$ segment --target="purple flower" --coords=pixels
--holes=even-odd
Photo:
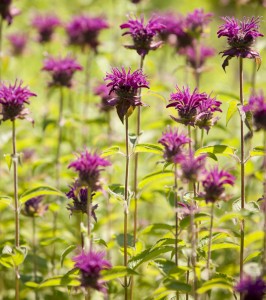
[[[69,164],[68,168],[73,168],[79,175],[78,185],[80,186],[84,185],[90,187],[91,191],[95,191],[99,189],[100,189],[99,177],[102,170],[104,170],[100,168],[103,167],[109,166],[112,164],[110,162],[101,157],[95,153],[89,153],[86,149],[85,151],[80,153],[80,157],[79,155],[76,160]]]
[[[195,45],[194,45],[186,48],[184,54],[186,56],[188,64],[194,69],[199,71],[204,65],[207,59],[207,58],[211,57],[215,55],[215,49],[210,47],[208,47],[201,45],[198,47]]]
[[[9,35],[8,38],[9,41],[12,47],[12,51],[13,55],[18,56],[22,54],[23,53],[26,46],[27,40],[28,40],[26,35],[25,33],[21,33],[17,32],[19,33],[14,33]]]
[[[206,27],[211,21],[213,14],[211,13],[204,13],[204,10],[202,9],[196,9],[191,13],[190,13],[186,16],[185,23],[186,30],[195,38],[197,38],[197,39],[203,34]]]
[[[264,95],[262,91],[257,96],[256,94],[251,96],[249,100],[249,103],[243,108],[245,112],[250,111],[254,114],[253,115],[254,124],[256,128],[256,130],[261,130],[259,129],[266,130],[266,103]]]
[[[69,192],[66,195],[68,199],[72,199],[73,200],[73,204],[68,204],[67,209],[71,211],[70,212],[71,216],[74,212],[80,212],[84,214],[87,214],[88,210],[87,211],[88,195],[88,189],[86,188],[80,188],[79,189],[78,184],[75,183],[71,188]],[[95,211],[98,207],[98,204],[96,204],[91,207],[91,215],[97,223],[97,218],[95,212]],[[96,194],[92,192],[91,197],[92,197]]]
[[[23,214],[29,217],[43,216],[48,209],[49,205],[45,204],[42,203],[44,197],[40,196],[31,199],[25,202],[24,211],[23,209]]]
[[[202,195],[205,199],[206,203],[211,202],[215,202],[218,200],[226,199],[224,194],[225,190],[224,184],[228,184],[232,186],[234,185],[235,177],[229,173],[224,170],[219,170],[218,167],[214,167],[214,168],[207,172],[206,170],[205,178],[202,183],[204,191]]]
[[[104,293],[106,293],[106,289],[105,282],[101,278],[101,270],[112,268],[110,262],[104,259],[105,253],[103,252],[97,252],[91,251],[87,253],[83,250],[81,253],[73,258],[73,260],[75,263],[75,267],[78,268],[81,274],[81,286],[88,288],[92,288]]]
[[[167,105],[167,109],[169,107],[173,107],[178,111],[179,117],[180,118],[176,118],[172,116],[171,117],[171,118],[178,122],[186,125],[190,125],[194,126],[195,124],[195,119],[197,115],[197,109],[200,105],[203,100],[206,100],[208,94],[204,93],[198,93],[196,88],[191,95],[190,91],[188,87],[187,88],[183,87],[183,90],[180,90],[177,86],[177,92],[171,94],[170,104]]]
[[[201,155],[197,157],[196,158],[193,152],[191,152],[191,153],[185,156],[181,157],[180,164],[181,169],[182,173],[181,177],[185,180],[189,182],[189,181],[194,182],[199,181],[202,176],[203,170],[205,165],[206,155]]]
[[[235,287],[235,290],[238,292],[243,294],[243,300],[260,300],[264,299],[264,295],[266,294],[266,282],[261,278],[244,277]]]
[[[22,87],[23,81],[18,82],[17,79],[14,84],[5,85],[4,83],[0,83],[0,103],[2,106],[2,110],[0,113],[2,116],[2,121],[10,120],[13,121],[17,118],[25,119],[29,112],[27,108],[25,108],[25,104],[29,104],[29,98],[37,95],[33,93],[26,87]]]
[[[36,15],[32,22],[33,28],[34,26],[37,30],[39,34],[39,36],[38,41],[41,43],[45,43],[50,41],[55,28],[59,26],[61,24],[59,19],[55,15],[49,14],[47,15]]]
[[[143,75],[142,70],[137,70],[132,73],[130,68],[127,72],[122,66],[121,71],[117,68],[113,68],[111,73],[107,73],[105,80],[110,81],[107,85],[108,88],[110,88],[110,94],[114,91],[115,97],[109,101],[109,105],[116,106],[117,112],[120,119],[123,124],[125,115],[130,113],[130,109],[134,110],[136,106],[142,106],[144,105],[141,101],[140,97],[138,96],[138,92],[140,88],[149,88],[149,84],[146,79],[146,75]]]
[[[161,41],[157,42],[153,41],[155,36],[165,27],[160,21],[160,18],[152,17],[145,26],[144,21],[144,17],[141,17],[140,20],[136,19],[131,19],[127,21],[129,22],[123,23],[119,28],[128,30],[122,35],[131,35],[134,45],[126,46],[124,47],[131,49],[135,49],[139,55],[144,56],[151,50],[156,50],[162,43]]]
[[[214,113],[217,112],[223,112],[220,108],[221,102],[216,100],[215,98],[211,98],[210,96],[207,96],[200,104],[197,108],[197,114],[195,118],[195,125],[199,127],[200,129],[204,129],[208,132],[213,125],[217,122],[218,118],[217,115],[215,118]]]
[[[13,17],[17,15],[19,12],[20,11],[15,8],[11,8],[12,0],[1,0],[0,5],[0,15],[2,19],[7,21],[8,25],[10,25],[12,23]]]
[[[260,58],[259,53],[252,48],[254,43],[257,38],[263,36],[259,31],[259,24],[260,18],[256,18],[252,17],[251,19],[245,18],[241,21],[237,19],[228,17],[224,17],[223,19],[225,23],[219,27],[219,31],[217,33],[219,38],[223,36],[227,38],[229,48],[221,52],[226,58],[221,66],[225,69],[229,64],[229,60],[234,57],[239,57],[243,58],[256,59],[257,62],[260,63]]]
[[[190,142],[190,140],[185,134],[181,133],[178,132],[178,129],[174,128],[175,129],[168,128],[168,130],[166,131],[158,142],[164,146],[164,158],[167,162],[176,163],[180,162],[183,158],[183,149],[184,145]]]
[[[99,85],[95,87],[94,92],[95,95],[100,96],[101,100],[101,102],[99,105],[100,111],[103,112],[107,112],[113,109],[113,108],[114,107],[109,105],[109,101],[115,97],[114,93],[109,94],[109,88],[104,84],[99,84]]]
[[[98,38],[100,31],[109,27],[107,22],[101,17],[91,17],[83,15],[75,16],[70,23],[66,26],[66,30],[69,38],[69,44],[78,45],[82,47],[89,46],[97,53],[97,48],[99,44]]]
[[[62,86],[71,87],[72,85],[72,78],[75,72],[78,71],[82,70],[82,68],[80,64],[73,58],[67,56],[63,58],[59,57],[52,57],[48,58],[44,61],[44,65],[42,69],[43,70],[48,72],[51,74],[53,81],[48,85],[53,86]]]

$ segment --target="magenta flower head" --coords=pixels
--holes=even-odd
[[[223,112],[220,108],[221,102],[216,100],[216,98],[211,98],[210,95],[203,100],[197,108],[197,114],[195,118],[195,125],[199,127],[201,129],[205,129],[208,133],[210,129],[218,120],[218,116],[214,116],[215,111],[216,112]]]
[[[225,189],[224,185],[228,184],[229,185],[233,186],[234,185],[235,177],[229,173],[224,170],[219,170],[218,167],[214,167],[214,168],[207,172],[206,170],[205,178],[202,183],[204,191],[202,195],[205,199],[206,203],[211,202],[213,203],[219,200],[225,199]]]
[[[25,216],[32,217],[42,216],[47,212],[49,205],[41,203],[43,202],[43,198],[44,197],[40,196],[31,199],[25,202],[23,213]]]
[[[256,95],[256,94],[251,96],[249,100],[249,102],[245,107],[244,105],[244,110],[245,112],[250,111],[251,113],[252,111],[254,124],[256,128],[256,130],[266,130],[266,103],[264,95],[262,91],[261,92],[261,93]]]
[[[39,35],[38,40],[41,43],[45,43],[50,41],[54,32],[55,28],[59,26],[61,23],[58,17],[54,15],[50,14],[46,15],[36,15],[32,21],[32,26],[36,28],[38,32]]]
[[[128,45],[124,47],[136,50],[139,55],[143,56],[147,55],[150,50],[156,50],[162,43],[161,41],[155,42],[154,41],[155,36],[163,29],[166,27],[160,22],[160,18],[154,17],[149,20],[145,26],[144,21],[144,17],[142,16],[140,20],[136,19],[129,19],[128,22],[124,23],[119,28],[128,30],[122,35],[131,35],[134,45]]]
[[[28,40],[26,34],[17,32],[19,33],[14,33],[9,35],[8,38],[9,41],[12,47],[12,54],[15,56],[19,56],[22,54],[23,54],[25,48]]]
[[[260,64],[260,57],[258,52],[253,49],[253,45],[257,38],[263,36],[263,34],[259,32],[259,24],[260,18],[251,17],[251,19],[245,18],[241,21],[237,19],[228,17],[224,17],[223,19],[225,23],[219,27],[219,31],[217,32],[218,38],[223,37],[227,37],[229,48],[221,52],[223,57],[226,57],[222,65],[224,70],[229,64],[229,60],[234,57],[239,57],[243,58],[256,59],[257,64]]]
[[[82,69],[81,65],[73,58],[72,58],[68,56],[63,58],[59,57],[50,57],[45,60],[44,63],[42,70],[46,71],[51,74],[52,78],[52,80],[49,85],[52,86],[60,86],[71,87],[72,85],[72,78],[75,72],[77,71],[81,71]]]
[[[172,116],[170,117],[173,119],[177,122],[186,125],[190,125],[194,126],[195,124],[195,119],[197,115],[197,109],[200,105],[202,101],[206,99],[207,97],[206,93],[198,93],[197,89],[195,89],[191,94],[188,87],[183,87],[183,90],[180,90],[177,86],[177,92],[170,95],[171,99],[168,101],[171,102],[167,105],[167,109],[169,107],[174,107],[178,112],[179,118],[176,118]]]
[[[207,59],[215,55],[215,49],[210,47],[208,47],[201,45],[198,47],[195,45],[194,45],[187,47],[184,51],[184,55],[186,56],[188,64],[194,69],[200,72],[204,66]]]
[[[14,84],[5,85],[3,82],[0,85],[0,103],[2,107],[2,111],[0,113],[2,115],[2,119],[0,121],[4,121],[9,120],[13,121],[17,118],[21,119],[25,119],[29,113],[28,109],[25,108],[25,104],[29,104],[29,98],[37,95],[33,93],[26,87],[22,87],[23,81],[18,82],[17,79]]]
[[[12,8],[12,0],[1,0],[0,3],[0,15],[2,19],[7,21],[8,25],[10,25],[12,23],[13,17],[19,13],[19,12],[16,8]]]
[[[85,186],[90,187],[91,191],[95,191],[100,189],[99,176],[100,178],[100,172],[103,171],[102,167],[106,167],[111,165],[111,163],[98,155],[95,153],[89,153],[86,149],[85,151],[80,153],[76,160],[69,164],[68,168],[72,168],[78,173],[79,177],[78,182],[77,181],[78,186]]]
[[[144,105],[141,101],[140,97],[138,96],[138,92],[140,88],[149,88],[149,84],[146,79],[146,76],[142,72],[142,70],[137,70],[131,73],[131,68],[127,71],[122,66],[121,71],[117,68],[113,68],[111,73],[107,73],[105,80],[108,81],[107,86],[110,90],[110,94],[114,91],[115,97],[109,101],[109,105],[116,106],[117,112],[120,119],[123,124],[124,120],[124,116],[127,115],[129,116],[135,108],[137,106],[142,106]]]
[[[190,182],[189,181],[193,182],[200,181],[201,176],[202,177],[205,164],[206,160],[206,155],[202,155],[195,157],[194,153],[190,151],[190,154],[182,156],[180,161],[180,165],[182,173],[181,177],[186,181]]]
[[[164,146],[164,158],[167,162],[176,163],[180,162],[183,158],[183,149],[184,145],[190,142],[190,140],[185,134],[181,133],[178,132],[178,129],[174,128],[175,129],[169,128],[163,133],[163,134],[161,138],[158,142]]]
[[[186,31],[194,38],[198,39],[204,33],[205,29],[210,22],[211,22],[213,14],[211,13],[205,13],[203,9],[196,9],[191,13],[190,13],[186,16],[185,23]]]
[[[67,209],[70,211],[70,215],[71,215],[76,212],[80,212],[83,214],[87,214],[88,191],[88,189],[86,188],[80,188],[76,182],[75,182],[68,193],[66,193],[67,198],[73,200],[73,203],[67,205]],[[91,207],[91,215],[97,223],[97,218],[95,212],[95,211],[98,207],[98,204],[96,204]],[[91,195],[91,199],[95,194],[94,191]]]
[[[80,254],[72,258],[75,263],[74,267],[79,269],[81,276],[81,286],[85,288],[92,288],[104,293],[108,290],[106,288],[105,283],[101,278],[101,271],[107,269],[111,268],[110,262],[104,259],[105,253],[103,252],[95,252],[91,250],[90,252],[86,252],[82,250]]]
[[[69,40],[69,44],[81,46],[83,48],[87,46],[91,47],[97,53],[97,48],[99,44],[98,37],[100,32],[104,29],[110,28],[105,19],[101,17],[93,17],[82,15],[79,16],[75,16],[70,23],[66,26],[66,30],[68,35]]]
[[[101,103],[98,105],[101,112],[108,112],[113,109],[113,108],[114,107],[109,105],[109,101],[115,97],[114,93],[112,91],[111,95],[109,91],[110,89],[104,84],[100,84],[94,88],[94,94],[100,97],[101,99]]]
[[[238,292],[243,294],[243,300],[263,300],[266,293],[266,282],[261,278],[244,277],[235,287],[235,290]]]

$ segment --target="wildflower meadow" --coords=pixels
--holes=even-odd
[[[0,0],[0,300],[46,300],[50,299],[123,300],[266,300],[266,38],[266,0],[166,0],[76,0],[72,1]]]

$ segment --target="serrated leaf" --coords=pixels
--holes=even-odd
[[[104,150],[103,151],[101,155],[102,157],[106,157],[111,156],[116,154],[120,154],[125,155],[120,151],[120,147],[118,146],[113,146]]]
[[[197,156],[200,154],[207,153],[211,153],[217,155],[230,156],[234,158],[239,160],[239,159],[236,155],[236,151],[238,150],[234,148],[226,145],[215,145],[213,146],[208,146],[200,148],[195,152],[196,157]]]
[[[19,200],[21,204],[23,204],[30,199],[35,197],[47,195],[53,195],[62,197],[66,198],[66,195],[57,189],[50,186],[37,186],[37,187],[30,189],[25,192],[20,196]]]
[[[63,264],[66,256],[70,253],[75,249],[78,247],[75,245],[71,245],[69,246],[65,249],[61,255],[60,260],[60,264],[62,268],[63,266]]]
[[[75,287],[80,286],[80,282],[79,277],[78,275],[71,275],[67,276],[63,275],[65,276],[58,276],[50,278],[44,281],[40,284],[39,285],[39,289],[49,287],[62,286]]]
[[[17,247],[12,249],[10,246],[8,246],[4,247],[2,254],[3,253],[0,257],[0,264],[8,268],[12,268],[13,267],[18,266],[24,262],[25,258],[27,255],[27,249],[25,248],[19,248]]]
[[[137,275],[139,274],[135,271],[131,269],[124,266],[116,266],[112,268],[107,270],[104,270],[100,273],[102,274],[102,278],[104,281],[108,281],[116,279],[121,277],[128,276]]]
[[[119,184],[113,184],[109,186],[108,189],[109,194],[116,199],[119,200],[123,201],[124,199],[125,187]]]
[[[230,291],[231,293],[232,291],[232,283],[231,283],[224,279],[220,278],[215,278],[205,282],[198,290],[197,288],[197,293],[199,294],[203,294],[210,290],[217,289],[225,289]]]
[[[173,171],[166,171],[162,172],[160,171],[158,172],[157,172],[149,174],[142,179],[139,183],[139,188],[141,189],[148,184],[152,182],[157,182],[164,178],[173,177]]]
[[[262,147],[256,147],[252,149],[249,154],[251,156],[249,157],[261,156],[265,156],[266,154],[266,152],[264,148]]]
[[[226,116],[226,127],[233,116],[237,111],[237,107],[238,101],[234,100],[231,100],[229,103],[229,105]]]
[[[135,150],[135,152],[140,153],[152,153],[162,155],[163,151],[163,149],[159,146],[155,144],[150,144],[146,143],[144,144],[140,144],[136,145]]]

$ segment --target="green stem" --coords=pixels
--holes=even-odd
[[[191,131],[191,127],[192,126],[188,125],[188,136],[190,140],[189,143],[189,152],[190,154],[192,150],[192,146]]]
[[[128,220],[128,204],[129,206],[128,199],[128,189],[129,169],[129,145],[128,138],[129,140],[128,127],[128,116],[125,116],[125,128],[126,148],[126,160],[125,181],[124,202],[124,266],[127,267],[128,263],[127,250],[127,246],[128,242],[127,238]],[[124,278],[124,299],[127,300],[128,298],[128,279],[126,275]]]
[[[177,268],[179,264],[178,261],[178,232],[179,228],[178,211],[178,205],[177,188],[177,165],[175,162],[174,167],[174,193],[175,211],[175,264]],[[180,292],[176,291],[176,299],[179,300],[179,293]]]
[[[14,193],[15,211],[15,247],[18,248],[20,247],[20,231],[19,210],[18,189],[18,157],[16,147],[16,129],[15,120],[13,120],[12,123],[12,141],[13,151],[12,155],[13,161],[14,174],[13,172],[14,189]],[[19,278],[20,278],[18,265],[15,268],[15,299],[18,300],[19,298]]]
[[[32,220],[33,235],[32,239],[33,255],[33,266],[34,278],[34,282],[37,282],[37,263],[36,246],[36,221],[34,216],[33,215]],[[38,290],[35,290],[35,299],[38,300],[39,298],[38,294]]]
[[[3,56],[2,49],[2,44],[3,28],[3,19],[4,18],[0,17],[0,82],[2,79],[2,54]]]
[[[245,156],[244,139],[244,122],[240,116],[241,137],[241,157],[240,161],[241,167],[241,209],[243,210],[245,207],[245,159],[244,154]],[[243,270],[244,250],[244,236],[245,224],[244,219],[241,220],[240,231],[240,277],[242,280],[243,274]],[[239,58],[240,61],[239,66],[239,70],[240,90],[240,104],[242,105],[244,104],[243,93],[243,58]],[[242,294],[241,297],[242,299]]]
[[[211,213],[210,226],[210,230],[208,246],[207,265],[206,263],[207,274],[207,278],[209,281],[210,275],[210,268],[211,252],[212,239],[213,227],[214,210],[214,203],[213,201],[211,208]]]
[[[87,228],[87,232],[89,240],[89,250],[92,250],[92,244],[93,246],[91,235],[91,217],[92,207],[91,203],[92,199],[91,194],[92,192],[90,187],[88,185],[87,192],[87,217],[88,221]]]
[[[194,207],[192,207],[190,218],[191,236],[191,252],[192,252],[191,256],[191,260],[193,275],[193,283],[192,292],[194,300],[196,300],[198,299],[198,295],[196,291],[197,289],[197,276],[196,272],[197,256],[197,243],[198,239],[197,232],[197,224],[195,223],[194,212]],[[196,197],[196,193],[195,186],[196,186],[195,182],[193,182],[194,198]],[[196,206],[195,200],[192,205],[194,205]]]
[[[263,253],[263,276],[265,276],[266,274],[266,153],[265,153],[263,161],[264,183],[263,181],[263,199],[264,217],[264,236]],[[263,133],[264,137],[264,151],[266,151],[266,133],[265,129]]]

